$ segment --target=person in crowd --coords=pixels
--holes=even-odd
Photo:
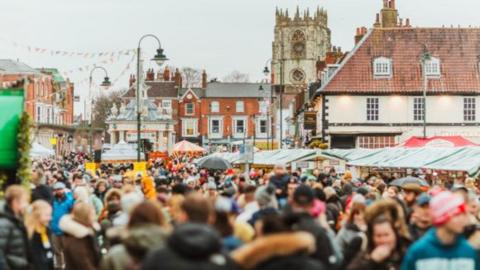
[[[413,211],[410,220],[409,231],[412,241],[415,241],[421,238],[430,228],[432,223],[431,220],[429,205],[430,200],[430,196],[426,193],[422,193],[416,198],[416,202],[413,207]]]
[[[255,199],[256,186],[252,185],[250,185],[245,188],[245,192],[243,196],[243,201],[242,212],[236,217],[236,221],[238,222],[242,222],[247,223],[251,218],[253,214],[259,210],[259,206],[256,200]]]
[[[403,201],[405,206],[406,212],[406,216],[407,220],[409,220],[413,210],[413,207],[416,201],[416,199],[423,191],[420,185],[416,184],[406,184],[401,187],[402,189]]]
[[[90,193],[89,188],[86,186],[77,186],[74,190],[74,197],[76,202],[83,202],[91,204],[94,208],[97,216],[100,215],[101,212],[103,208],[103,205],[101,201],[94,193]]]
[[[241,246],[243,243],[239,238],[234,235],[234,220],[235,216],[234,203],[229,199],[225,197],[221,196],[215,200],[214,205],[214,210],[215,210],[213,226],[220,234],[222,238],[223,245],[228,251],[232,251]]]
[[[396,186],[389,186],[385,192],[383,193],[383,197],[386,198],[395,199],[393,198],[398,198],[398,197],[400,193],[400,189]]]
[[[212,203],[205,198],[201,195],[197,193],[189,193],[181,203],[178,216],[176,220],[178,224],[187,223],[191,222],[208,224],[211,223],[214,218],[213,209]]]
[[[358,253],[360,251],[365,238],[365,235],[367,228],[366,222],[364,216],[367,207],[365,203],[365,198],[359,194],[355,196],[359,199],[355,199],[351,206],[349,210],[347,219],[338,233],[335,239],[339,246],[343,255],[344,260],[343,260],[342,264],[346,266]]]
[[[248,222],[252,227],[256,228],[256,222],[263,216],[269,213],[277,213],[278,209],[278,203],[275,194],[276,187],[272,185],[265,185],[267,186],[262,186],[256,189],[254,196],[259,208],[258,211],[254,212]]]
[[[32,173],[32,177],[31,181],[34,187],[31,192],[31,201],[33,202],[37,200],[43,200],[51,204],[53,203],[53,192],[50,186],[47,185],[47,177],[46,177],[41,169],[35,169]]]
[[[122,238],[121,243],[112,247],[107,255],[103,258],[100,269],[104,270],[139,269],[142,261],[148,252],[156,248],[163,247],[170,232],[170,227],[166,222],[160,204],[152,201],[144,201],[134,207],[128,224],[124,231]]]
[[[274,174],[270,177],[269,182],[269,184],[271,184],[275,186],[275,194],[280,208],[284,207],[287,203],[287,196],[288,196],[287,192],[288,182],[290,178],[290,177],[286,172],[285,165],[283,164],[277,164],[274,168]]]
[[[77,202],[73,208],[71,214],[62,217],[59,224],[60,228],[64,233],[64,252],[66,265],[66,269],[71,270],[93,270],[98,269],[101,257],[100,249],[96,237],[96,232],[99,228],[99,226],[96,222],[96,217],[95,210],[92,205],[86,202]]]
[[[329,238],[326,230],[311,214],[312,207],[314,206],[315,194],[312,188],[306,185],[299,185],[295,191],[294,194],[290,213],[285,213],[285,219],[289,227],[294,231],[304,231],[314,235],[316,246],[316,251],[310,256],[313,258],[321,262],[329,269],[336,269],[339,265],[341,261],[341,258],[337,257],[332,239]]]
[[[98,181],[95,186],[95,190],[94,193],[96,197],[97,197],[103,202],[108,191],[109,190],[107,181],[106,181],[102,179]]]
[[[188,270],[192,269],[205,270],[236,270],[237,266],[227,253],[223,250],[221,238],[218,232],[207,224],[186,222],[177,226],[167,240],[165,247],[156,249],[149,254],[144,261],[141,270],[157,270],[160,265],[162,270]]]
[[[6,190],[4,196],[5,200],[0,202],[0,269],[13,270],[29,270],[32,266],[32,259],[30,251],[28,247],[28,238],[27,231],[24,225],[23,218],[30,199],[28,191],[24,187],[17,185],[11,185]]]
[[[462,196],[448,191],[442,191],[433,196],[430,202],[430,211],[434,227],[428,231],[425,235],[412,245],[405,256],[402,265],[402,270],[439,269],[453,269],[476,270],[480,269],[480,265],[479,256],[466,240],[463,235],[464,228],[468,223],[466,212],[467,212],[467,206]]]
[[[407,226],[405,222],[403,210],[394,199],[385,199],[377,201],[370,206],[365,213],[365,217],[367,224],[367,243],[365,251],[360,252],[351,262],[347,268],[349,270],[361,270],[365,269],[388,270],[399,269],[404,255],[410,243]]]
[[[54,257],[51,234],[49,227],[50,222],[52,218],[52,207],[48,202],[41,200],[36,200],[31,205],[25,219],[25,225],[28,235],[30,252],[32,257],[32,261],[33,269],[38,270],[54,270],[54,262],[53,257]]]
[[[233,259],[241,269],[269,270],[280,269],[287,269],[306,270],[310,269],[321,270],[326,269],[324,265],[319,261],[310,257],[311,254],[315,252],[316,248],[315,238],[310,233],[302,232],[292,232],[285,223],[278,213],[273,213],[262,217],[261,222],[262,226],[262,230],[256,239],[250,243],[239,248],[231,253]]]

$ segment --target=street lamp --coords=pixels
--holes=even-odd
[[[90,71],[89,80],[89,94],[90,98],[92,98],[91,94],[92,84],[93,79],[92,78],[93,72],[98,69],[100,69],[104,71],[105,75],[103,82],[99,85],[102,86],[106,91],[111,85],[111,83],[109,79],[107,70],[104,67],[100,66],[94,66],[92,70]],[[94,103],[92,99],[90,110],[90,118],[89,139],[89,150],[91,156],[89,160],[93,161],[93,107]]]
[[[421,58],[422,63],[423,67],[423,73],[424,79],[423,77],[424,82],[423,91],[423,137],[425,140],[427,136],[426,131],[426,119],[427,115],[426,113],[427,93],[428,83],[427,70],[426,65],[427,67],[427,62],[431,60],[431,54],[430,54],[425,45]]]
[[[137,113],[137,161],[140,162],[141,158],[141,150],[140,146],[141,136],[141,122],[140,99],[140,79],[142,74],[140,74],[141,52],[141,43],[145,38],[150,37],[155,39],[158,43],[158,47],[156,55],[150,60],[156,62],[159,67],[163,65],[164,62],[168,60],[168,59],[164,53],[164,51],[161,46],[161,43],[158,37],[152,34],[146,34],[140,38],[137,48],[137,70],[136,91]]]
[[[281,58],[279,63],[272,60],[272,58],[271,58],[266,61],[265,66],[263,70],[263,73],[267,78],[271,71],[268,67],[269,63],[272,65],[275,64],[280,64],[280,83],[278,84],[280,88],[279,105],[279,115],[280,121],[279,125],[280,129],[279,134],[279,149],[281,149],[283,145],[283,108],[283,66],[284,62]],[[273,133],[272,122],[270,125],[271,132],[272,150],[273,148]],[[270,100],[270,104],[274,103],[273,102],[273,97],[272,88],[270,93],[271,95]],[[271,81],[271,88],[273,84],[273,81]]]

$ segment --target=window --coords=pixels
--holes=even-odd
[[[377,98],[367,98],[366,109],[367,109],[366,114],[367,112],[367,121],[378,121],[379,117],[379,99]]]
[[[425,114],[424,98],[422,97],[416,97],[414,98],[413,109],[413,115],[414,121],[423,121],[425,116],[424,114]]]
[[[172,104],[171,100],[162,100],[162,108],[165,109],[171,109],[172,105]]]
[[[218,101],[212,101],[210,105],[211,107],[211,112],[214,113],[218,113],[220,110],[219,106],[220,108],[220,106]]]
[[[424,71],[427,76],[440,76],[440,60],[437,58],[432,58],[429,60],[425,61],[425,64]]]
[[[476,99],[473,97],[467,97],[465,98],[464,99],[464,121],[475,121],[476,119]]]
[[[234,125],[233,129],[234,131],[234,136],[239,136],[244,137],[246,132],[245,133],[246,127],[246,123],[245,119],[234,119],[233,123]]]
[[[242,101],[237,101],[236,104],[236,112],[240,112],[243,113],[244,111],[244,102]]]
[[[41,122],[41,107],[39,106],[37,106],[37,113],[36,118],[37,122]]]
[[[210,135],[214,137],[221,137],[222,133],[221,134],[222,128],[222,120],[220,119],[210,119],[210,123],[209,130]]]
[[[265,136],[267,135],[268,125],[267,120],[265,119],[258,119],[257,122],[256,130],[257,136]]]
[[[186,103],[185,106],[185,115],[193,115],[194,113],[194,104],[192,103]]]
[[[366,148],[370,149],[377,148],[392,147],[396,145],[394,136],[358,136],[358,147],[361,148]]]
[[[197,119],[182,119],[182,136],[185,137],[193,137],[197,136]]]
[[[374,76],[379,76],[383,77],[387,76],[391,76],[392,66],[392,61],[388,58],[382,57],[380,57],[375,59],[373,64],[374,72]]]

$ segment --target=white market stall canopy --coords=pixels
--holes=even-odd
[[[129,161],[136,160],[137,158],[137,150],[136,145],[126,143],[126,142],[122,141],[117,144],[113,145],[111,149],[102,154],[102,160],[103,162],[114,161]],[[142,160],[144,156],[143,152],[142,151],[141,154]]]
[[[462,171],[466,172],[470,175],[476,175],[480,170],[480,147],[474,146],[468,146],[464,147],[449,147],[445,148],[441,147],[405,148],[398,147],[373,150],[362,149],[344,150],[326,150],[322,153],[329,155],[339,157],[348,161],[347,165],[359,167],[396,168],[429,169],[457,171]]]
[[[290,163],[301,159],[316,155],[318,151],[313,149],[283,149],[279,150],[275,150],[263,151],[255,152],[253,159],[253,164],[258,165],[273,166],[277,164],[281,164],[290,165]],[[233,164],[239,164],[243,163],[241,154],[237,152],[238,153],[231,153],[226,152],[222,153],[214,153],[208,156],[218,156],[223,158]],[[195,161],[197,163],[204,158],[201,158]]]
[[[42,158],[49,157],[55,155],[55,151],[46,147],[45,147],[40,144],[36,142],[34,142],[30,151],[30,156],[34,158]]]

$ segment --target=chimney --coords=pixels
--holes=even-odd
[[[394,0],[384,0],[384,7],[381,11],[381,26],[384,28],[392,28],[397,26],[398,22],[398,12],[395,8],[395,4]]]
[[[359,43],[366,33],[367,31],[365,27],[359,27],[361,28],[357,28],[355,38],[354,36],[355,45]]]
[[[168,67],[165,67],[163,74],[163,80],[166,81],[170,81],[170,71]]]
[[[183,87],[182,86],[182,76],[178,68],[177,68],[174,75],[175,86],[179,88]]]
[[[203,70],[202,75],[202,88],[205,89],[207,88],[207,74],[205,70]]]
[[[374,28],[381,27],[380,20],[380,15],[378,12],[376,15],[376,19],[374,25],[372,26],[376,27]]]
[[[153,69],[148,69],[146,74],[146,78],[145,81],[153,81],[155,76]]]
[[[405,23],[405,27],[411,27],[410,23],[410,19],[408,18],[407,18]]]
[[[134,84],[136,80],[135,75],[131,74],[129,80],[129,87],[132,87]]]

